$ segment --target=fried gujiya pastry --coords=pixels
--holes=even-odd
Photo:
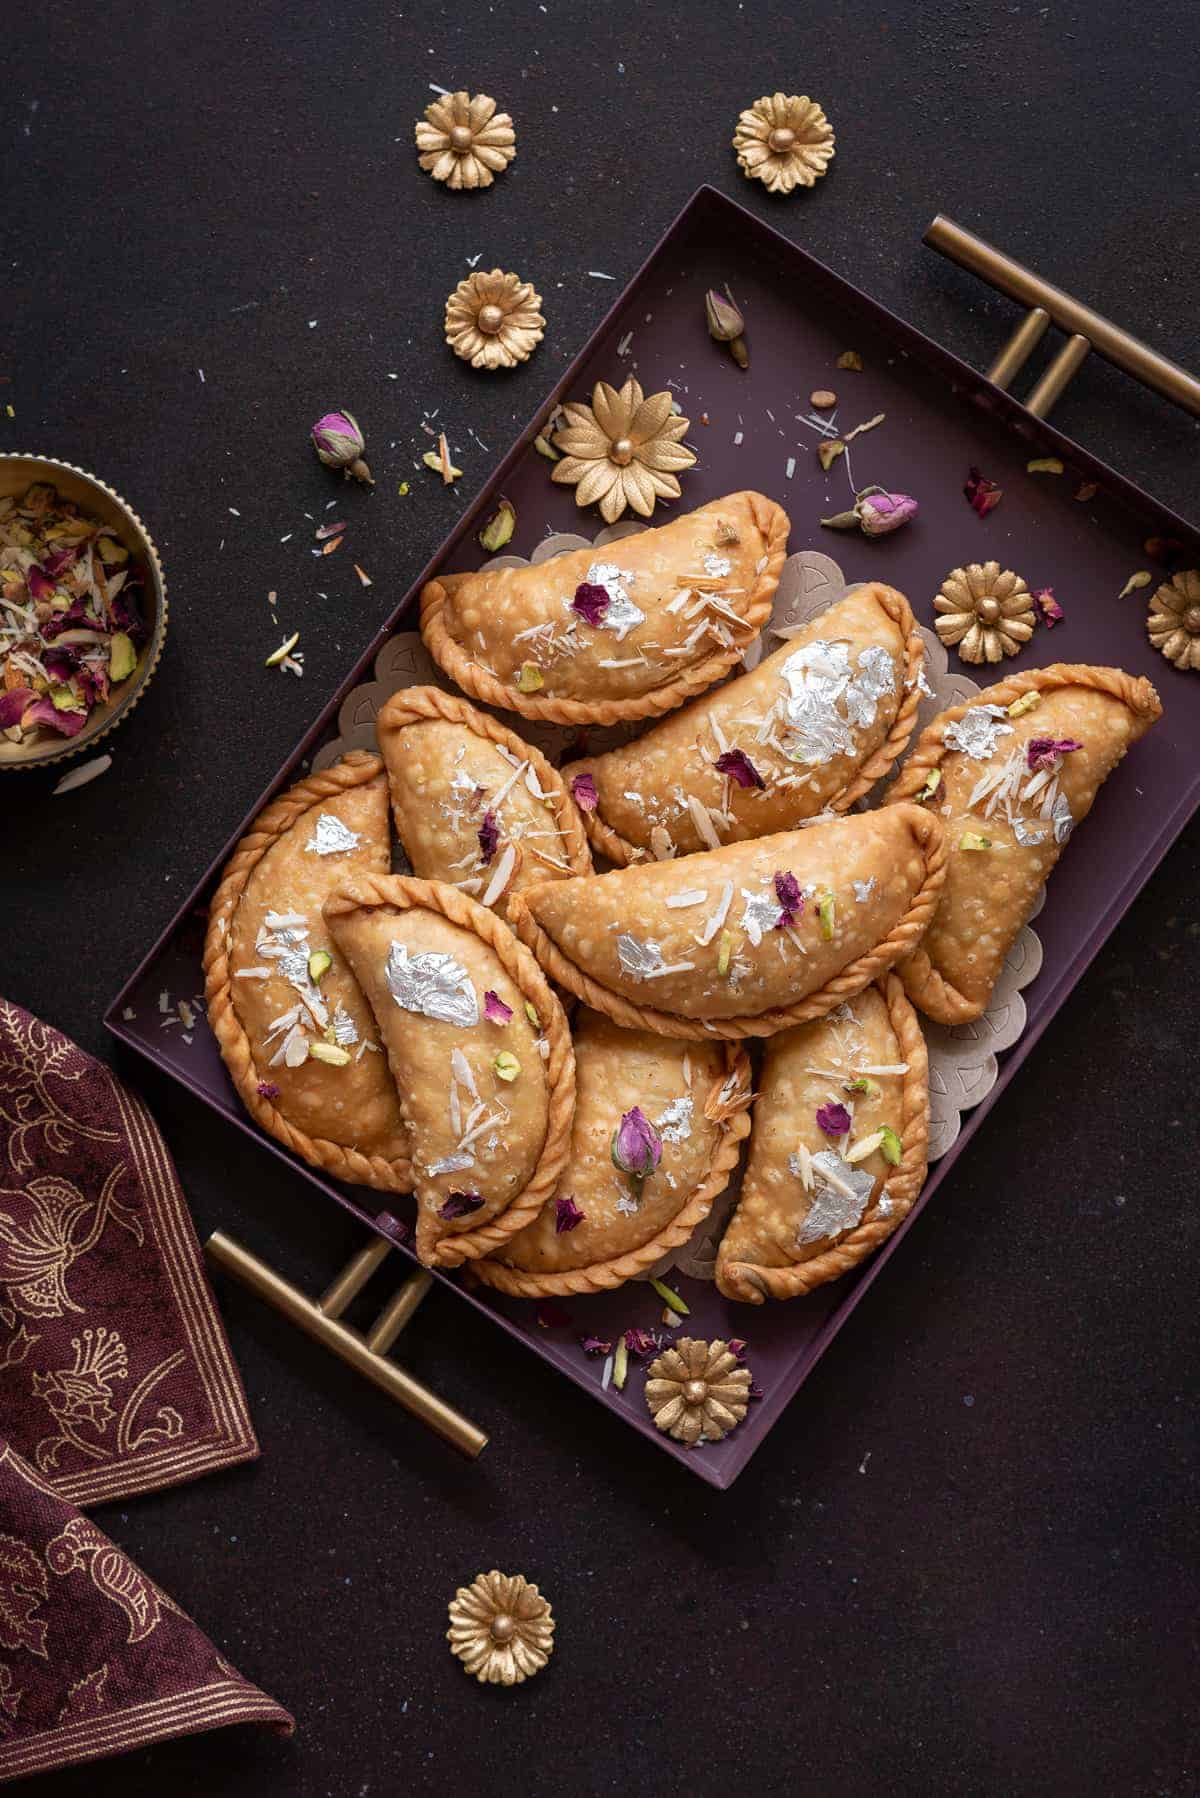
[[[480,1278],[504,1291],[525,1296],[575,1294],[615,1287],[653,1267],[666,1253],[687,1241],[727,1184],[749,1125],[749,1060],[744,1050],[716,1042],[690,1043],[642,1031],[624,1031],[599,1013],[582,1008],[575,1019],[576,1103],[570,1153],[553,1196],[532,1224],[475,1266]]]
[[[538,750],[465,701],[436,687],[409,687],[394,694],[378,713],[377,737],[388,772],[395,825],[415,876],[447,882],[505,916],[509,895],[529,884],[593,871],[580,815],[559,773]]]
[[[782,508],[755,491],[729,495],[661,526],[532,565],[442,575],[427,583],[421,595],[421,632],[426,646],[443,671],[470,697],[532,718],[567,724],[610,723],[661,715],[706,689],[730,668],[765,624],[784,560],[789,522]]]
[[[324,915],[338,953],[346,959],[376,1016],[410,1137],[413,1187],[417,1202],[416,1250],[427,1265],[453,1266],[491,1251],[532,1220],[553,1190],[569,1150],[574,1103],[574,1061],[566,1018],[530,955],[495,914],[444,883],[387,875],[349,881],[325,903]]]
[[[890,973],[821,1020],[776,1034],[765,1047],[745,1178],[736,1209],[717,1251],[717,1287],[728,1298],[752,1303],[797,1297],[851,1270],[893,1233],[918,1198],[926,1174],[929,1124],[928,1067],[924,1036],[899,979]]]
[[[236,847],[212,899],[203,958],[208,1020],[239,1096],[260,1127],[312,1164],[345,1181],[407,1192],[410,1179],[408,1145],[399,1102],[369,1007],[344,959],[334,953],[320,910],[329,893],[347,877],[386,873],[390,860],[387,782],[380,758],[356,750],[324,772],[311,774],[266,806]]]
[[[661,859],[786,830],[825,810],[843,812],[889,773],[910,739],[920,698],[918,682],[924,651],[906,598],[890,587],[870,582],[828,609],[752,670],[670,716],[626,746],[569,765],[563,776],[579,800],[592,846],[620,866],[649,855]]]
[[[697,855],[527,888],[510,902],[510,921],[551,979],[624,1026],[689,1038],[760,1036],[823,1015],[910,953],[933,914],[946,869],[939,819],[916,805],[851,816]]]
[[[914,1003],[935,1021],[954,1026],[982,1015],[1005,960],[1072,832],[1090,810],[1101,785],[1127,751],[1162,714],[1152,683],[1112,668],[1059,664],[1018,674],[986,690],[975,700],[942,713],[923,733],[888,798],[887,805],[920,799],[944,822],[948,870],[942,896],[928,932],[916,950],[897,968]]]

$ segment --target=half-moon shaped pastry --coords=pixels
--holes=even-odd
[[[749,1127],[749,1061],[745,1051],[714,1042],[691,1044],[646,1032],[622,1030],[600,1014],[582,1009],[575,1022],[576,1104],[570,1154],[554,1194],[533,1223],[475,1268],[486,1282],[512,1294],[532,1296],[589,1292],[617,1286],[643,1272],[688,1239],[726,1185]],[[655,1166],[644,1178],[621,1170],[619,1128],[630,1117]]]
[[[416,876],[445,881],[504,915],[510,894],[531,883],[592,872],[591,859],[580,816],[559,772],[535,749],[488,715],[437,687],[403,688],[386,702],[377,719],[378,741],[388,772],[396,830]]]
[[[782,508],[756,492],[729,495],[659,527],[531,565],[443,575],[428,582],[421,594],[421,634],[438,665],[471,697],[534,718],[569,724],[607,723],[660,715],[710,686],[734,663],[766,621],[785,556],[789,522]]]
[[[927,1051],[919,1023],[898,978],[891,973],[819,1021],[779,1033],[766,1045],[746,1171],[737,1207],[717,1251],[717,1286],[726,1297],[751,1303],[796,1297],[849,1271],[892,1234],[918,1197],[926,1174],[929,1120]]]
[[[909,742],[920,698],[917,681],[925,652],[906,598],[893,588],[870,582],[828,609],[752,670],[673,714],[630,744],[571,765],[563,771],[568,784],[590,775],[597,801],[584,817],[594,848],[620,866],[652,853],[659,859],[787,830],[825,810],[844,812],[890,771]]]
[[[364,876],[348,882],[325,902],[324,915],[339,953],[346,958],[375,1014],[397,1088],[411,1146],[413,1187],[418,1205],[415,1250],[427,1265],[452,1266],[492,1251],[533,1218],[554,1188],[568,1153],[574,1104],[574,1061],[566,1018],[529,953],[494,914],[449,885],[388,875]]]
[[[512,899],[509,918],[551,979],[625,1027],[696,1039],[763,1035],[823,1015],[910,953],[933,914],[945,874],[940,822],[919,806],[909,805],[860,814],[675,860],[630,866],[604,875],[532,886]]]
[[[1074,827],[1087,815],[1102,783],[1127,751],[1161,715],[1161,704],[1150,681],[1110,668],[1060,664],[1019,673],[985,690],[977,699],[942,713],[922,734],[886,803],[924,796],[946,826],[947,875],[942,898],[927,935],[914,953],[897,969],[911,998],[933,1020],[954,1026],[983,1014],[1005,959]]]
[[[240,1097],[260,1127],[310,1163],[345,1181],[407,1192],[410,1178],[408,1143],[396,1094],[370,1010],[344,960],[333,954],[320,910],[328,894],[348,876],[385,873],[390,859],[386,777],[378,757],[356,750],[322,773],[313,773],[268,804],[236,847],[212,899],[203,960],[208,1021]]]

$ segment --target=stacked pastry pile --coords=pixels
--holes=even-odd
[[[262,1127],[338,1178],[417,1195],[416,1250],[429,1265],[472,1263],[484,1281],[519,1295],[579,1292],[620,1285],[687,1240],[726,1185],[749,1136],[743,1191],[719,1251],[718,1284],[731,1299],[795,1296],[848,1270],[891,1234],[917,1198],[926,1172],[928,1101],[925,1043],[912,1004],[945,1023],[976,1018],[1042,885],[1108,772],[1160,713],[1152,686],[1115,670],[1057,666],[1016,675],[930,725],[878,810],[852,810],[905,755],[916,717],[922,649],[906,599],[882,584],[861,586],[748,672],[721,684],[766,622],[786,551],[787,515],[759,494],[739,493],[597,551],[432,581],[422,596],[422,636],[444,672],[472,698],[531,719],[580,724],[652,720],[632,744],[557,770],[517,733],[440,687],[403,690],[378,718],[379,755],[353,754],[273,801],[235,852],[213,901],[205,958],[209,1017],[240,1095]],[[412,877],[392,875],[388,798]],[[754,1077],[746,1039],[764,1039]],[[588,842],[611,868],[594,872]]]

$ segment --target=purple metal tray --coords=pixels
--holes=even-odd
[[[1068,660],[1115,664],[1152,678],[1164,699],[1165,717],[1108,784],[1057,871],[1037,927],[1046,952],[1043,971],[1027,991],[1028,1028],[1003,1061],[998,1081],[927,1182],[922,1198],[895,1238],[857,1274],[799,1301],[760,1308],[728,1304],[706,1283],[678,1281],[692,1311],[685,1330],[707,1337],[745,1336],[762,1399],[733,1436],[691,1454],[655,1433],[642,1399],[643,1370],[632,1367],[624,1393],[600,1390],[601,1364],[582,1355],[578,1336],[657,1324],[663,1308],[647,1285],[636,1283],[610,1294],[560,1303],[570,1322],[540,1327],[533,1303],[466,1290],[455,1276],[435,1276],[713,1485],[731,1485],[995,1105],[1054,1014],[1200,801],[1200,714],[1196,687],[1151,649],[1144,634],[1145,594],[1117,600],[1129,573],[1147,563],[1142,541],[1150,533],[1179,539],[1191,564],[1200,564],[1197,531],[911,327],[713,189],[701,188],[680,214],[478,497],[255,806],[296,777],[316,748],[336,734],[338,707],[395,628],[412,628],[418,589],[434,572],[479,565],[475,533],[502,491],[514,501],[521,523],[512,551],[528,555],[545,530],[600,528],[594,513],[581,514],[532,448],[532,439],[561,398],[588,398],[594,381],[637,375],[648,391],[670,384],[690,420],[700,463],[682,479],[688,508],[739,488],[758,488],[785,505],[792,519],[791,548],[822,547],[841,561],[849,580],[882,577],[908,593],[920,621],[931,622],[933,592],[955,564],[992,557],[1056,592],[1067,618],[1052,634],[1042,628],[1012,668]],[[108,1011],[107,1026],[247,1133],[259,1136],[234,1097],[209,1032],[199,1022],[190,1042],[160,1028],[158,993],[200,993],[201,907],[248,818],[240,822],[204,878]],[[839,392],[841,430],[882,410],[887,422],[855,442],[851,454],[854,481],[917,490],[923,512],[914,527],[878,542],[820,531],[818,518],[851,503],[844,458],[823,474],[815,453],[816,435],[800,420],[818,386]],[[702,299],[706,287],[729,282],[744,312],[752,362],[745,373],[706,335]],[[303,1179],[372,1226],[388,1197],[331,1183],[261,1136]],[[981,521],[961,497],[962,481],[973,462],[1005,489],[1002,506]],[[1028,458],[1057,455],[1067,466],[1060,478],[1027,474]],[[834,359],[848,347],[862,354],[863,373],[838,371]],[[1100,484],[1093,501],[1073,498],[1081,480]]]

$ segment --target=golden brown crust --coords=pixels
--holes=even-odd
[[[1162,714],[1161,702],[1151,682],[1118,669],[1080,664],[1055,664],[1047,667],[1020,671],[985,689],[974,703],[1009,705],[1026,693],[1075,686],[1091,688],[1125,704],[1139,724],[1130,741],[1137,741]],[[985,1006],[961,993],[934,965],[925,949],[919,946],[897,968],[910,998],[930,1018],[949,1027],[980,1017]],[[971,705],[962,703],[943,712],[926,727],[884,802],[889,805],[911,799],[923,786],[930,771],[938,767],[946,751],[943,738],[946,726],[960,721]]]
[[[434,1250],[434,1264],[448,1268],[490,1253],[532,1220],[553,1191],[568,1155],[574,1111],[575,1074],[573,1050],[566,1016],[527,949],[517,941],[504,921],[450,885],[403,876],[359,876],[328,899],[323,910],[327,919],[366,908],[389,907],[399,910],[422,908],[439,913],[451,923],[474,933],[492,950],[505,972],[536,1009],[550,1048],[545,1064],[548,1115],[545,1140],[531,1179],[503,1213],[472,1230],[443,1237]]]
[[[901,702],[886,739],[857,771],[853,780],[826,802],[826,809],[843,814],[889,774],[909,744],[921,698],[917,680],[924,663],[925,649],[906,596],[883,583],[865,583],[873,598],[898,627],[905,645],[905,666]],[[617,866],[626,866],[646,858],[646,851],[628,840],[602,819],[599,808],[583,814],[583,823],[593,848]],[[574,775],[588,771],[593,760],[585,758],[564,768],[563,775],[569,784]]]
[[[908,1066],[902,1093],[901,1160],[894,1173],[887,1179],[864,1219],[836,1245],[808,1261],[781,1268],[744,1261],[717,1262],[717,1286],[726,1298],[759,1305],[769,1298],[790,1300],[845,1274],[864,1260],[896,1231],[913,1206],[923,1187],[927,1170],[930,1113],[927,1049],[919,1021],[899,978],[890,972],[877,983],[888,1010],[889,1019]],[[886,1197],[891,1203],[890,1215],[880,1216],[880,1201]]]
[[[744,1108],[733,1113],[723,1127],[707,1178],[690,1196],[679,1212],[653,1238],[633,1251],[582,1268],[542,1273],[513,1269],[496,1260],[479,1261],[474,1271],[488,1284],[511,1295],[526,1297],[567,1296],[615,1288],[649,1270],[668,1252],[683,1245],[707,1215],[729,1181],[750,1128],[750,1111]],[[745,1048],[727,1050],[727,1072],[735,1076],[737,1093],[748,1094],[750,1085],[750,1063]]]
[[[255,820],[227,863],[211,903],[203,956],[207,1018],[240,1099],[262,1129],[313,1165],[344,1181],[390,1191],[409,1191],[412,1180],[409,1158],[369,1155],[323,1138],[313,1138],[296,1126],[258,1091],[258,1083],[266,1078],[255,1065],[251,1046],[234,1007],[229,962],[231,921],[251,876],[266,853],[311,806],[383,775],[381,758],[365,751],[351,751],[331,768],[310,774],[270,803]]]
[[[496,678],[478,664],[449,633],[444,622],[445,588],[436,577],[422,588],[420,607],[420,633],[432,657],[457,686],[477,700],[532,719],[570,725],[603,725],[664,715],[707,688],[740,659],[746,645],[766,623],[785,557],[790,521],[781,507],[756,492],[746,493],[753,518],[765,541],[764,563],[742,614],[746,628],[735,645],[720,648],[667,684],[648,693],[624,699],[585,701],[525,694]]]
[[[382,749],[387,739],[413,723],[434,720],[460,725],[478,736],[531,763],[543,792],[554,794],[560,803],[556,821],[572,874],[586,875],[594,872],[583,821],[563,776],[536,747],[459,696],[433,686],[416,686],[398,690],[387,701],[377,717],[376,732]]]
[[[914,949],[937,907],[945,877],[946,849],[941,823],[935,816],[912,807],[911,829],[924,858],[924,877],[902,919],[868,952],[856,958],[829,981],[794,1004],[746,1016],[703,1021],[636,1004],[596,981],[558,947],[531,915],[524,895],[516,895],[510,908],[510,926],[533,951],[541,967],[554,982],[621,1025],[694,1040],[729,1039],[771,1035],[780,1030],[824,1016],[837,1005],[862,990]]]

